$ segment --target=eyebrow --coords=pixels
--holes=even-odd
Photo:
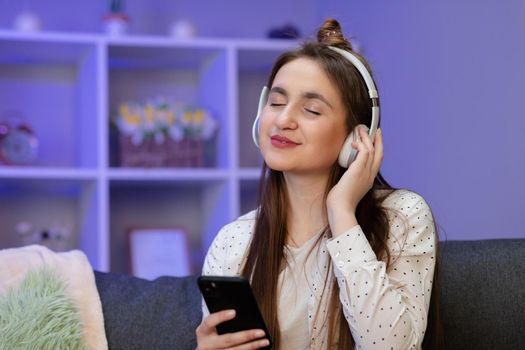
[[[307,92],[303,94],[303,97],[307,99],[317,99],[323,102],[327,105],[332,109],[333,109],[333,107],[328,101],[325,97],[318,93],[314,92]],[[277,86],[271,88],[270,92],[274,92],[282,95],[286,97],[288,96],[286,90],[281,87]]]

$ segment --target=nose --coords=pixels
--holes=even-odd
[[[278,128],[281,129],[295,129],[297,126],[297,124],[295,116],[294,106],[292,104],[288,104],[286,107],[279,111],[275,119],[275,123]]]

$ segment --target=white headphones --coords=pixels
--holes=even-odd
[[[348,51],[335,47],[329,46],[329,48],[340,54],[353,64],[363,78],[367,87],[369,96],[372,101],[372,116],[370,128],[362,124],[357,127],[365,127],[372,142],[374,140],[379,121],[379,100],[378,93],[371,75],[365,66],[355,55]],[[339,164],[343,167],[348,168],[355,159],[357,155],[357,150],[351,147],[351,142],[358,140],[358,134],[356,130],[349,133],[340,152],[338,160]],[[259,147],[259,122],[263,109],[267,102],[269,93],[269,89],[265,86],[262,90],[259,100],[257,115],[252,127],[252,137],[256,146]]]

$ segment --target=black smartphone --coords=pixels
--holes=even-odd
[[[221,276],[200,276],[198,279],[198,284],[209,311],[212,313],[228,309],[233,309],[237,312],[235,318],[222,323],[216,327],[218,334],[222,334],[235,332],[252,329],[262,329],[266,333],[265,338],[270,341],[270,345],[264,349],[270,349],[272,344],[270,336],[248,280],[243,277]]]

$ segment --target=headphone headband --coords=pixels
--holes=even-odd
[[[338,53],[344,57],[353,64],[353,65],[359,72],[363,78],[367,87],[369,96],[372,101],[372,118],[369,133],[369,135],[373,141],[379,122],[379,113],[380,115],[378,99],[379,99],[377,90],[371,74],[361,60],[351,52],[333,46],[329,46],[330,49]]]
[[[358,70],[365,81],[368,89],[369,95],[371,99],[378,98],[378,93],[373,80],[368,70],[358,57],[350,52],[333,46],[329,46],[330,49],[338,53],[343,56],[353,64]]]

